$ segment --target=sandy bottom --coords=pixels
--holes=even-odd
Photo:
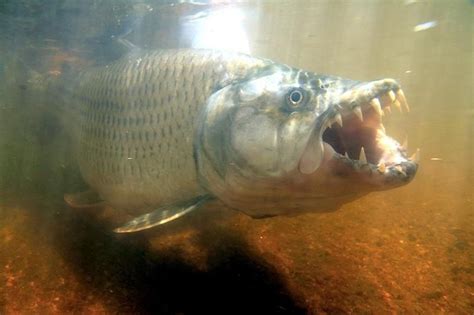
[[[474,307],[474,217],[468,179],[459,172],[439,180],[430,177],[429,164],[416,182],[391,192],[374,193],[333,213],[311,214],[288,218],[282,217],[254,220],[231,210],[214,205],[156,229],[132,235],[115,235],[110,231],[122,218],[116,218],[112,209],[92,209],[82,212],[65,207],[60,200],[45,200],[38,196],[2,195],[0,206],[0,314],[57,314],[72,313],[105,314],[122,313],[193,314],[197,313],[242,314],[251,312],[263,314],[424,313],[472,314]]]

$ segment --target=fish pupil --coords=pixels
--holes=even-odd
[[[289,96],[289,100],[293,105],[297,105],[298,104],[302,101],[303,97],[302,92],[298,90],[294,90],[290,92]]]

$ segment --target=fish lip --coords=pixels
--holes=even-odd
[[[398,82],[392,79],[381,80],[354,84],[347,89],[328,106],[326,111],[319,117],[314,133],[309,141],[319,140],[332,147],[335,152],[329,157],[323,153],[324,159],[323,163],[331,162],[340,164],[346,171],[350,170],[359,174],[378,177],[385,183],[392,182],[408,182],[413,179],[418,168],[419,158],[418,150],[412,158],[408,158],[406,148],[386,134],[382,122],[382,117],[389,114],[394,107],[402,112],[409,112],[409,108],[402,90]],[[356,152],[357,146],[349,143],[350,153],[338,141],[331,140],[330,133],[336,134],[342,132],[343,141],[349,142],[352,140],[348,128],[352,128],[354,142],[361,144]],[[372,135],[366,143],[360,139],[363,131]],[[361,160],[360,152],[365,145],[365,150],[364,155]]]

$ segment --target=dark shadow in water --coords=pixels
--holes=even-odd
[[[239,236],[216,226],[201,230],[198,242],[204,245],[209,252],[207,272],[202,271],[186,261],[185,257],[177,250],[156,251],[151,249],[145,235],[137,234],[118,239],[116,235],[108,232],[111,228],[102,226],[82,216],[70,214],[64,214],[59,230],[55,228],[56,246],[73,267],[78,276],[83,279],[87,288],[96,293],[103,292],[107,304],[113,310],[126,313],[157,314],[302,314],[307,313],[291,297],[276,270],[253,252]]]

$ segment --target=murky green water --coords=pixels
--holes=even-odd
[[[232,5],[223,3],[201,4],[142,1],[30,1],[3,1],[0,5],[0,314],[129,313],[180,314],[213,313],[308,314],[371,313],[426,313],[471,314],[474,309],[473,119],[473,4],[468,1],[262,1]],[[164,226],[132,236],[117,236],[110,231],[124,220],[112,208],[102,207],[78,210],[64,206],[63,193],[83,190],[85,186],[62,128],[41,102],[41,95],[28,93],[26,83],[33,71],[58,77],[69,67],[79,69],[116,60],[128,50],[116,40],[121,36],[139,47],[153,49],[197,46],[234,49],[313,71],[366,81],[391,76],[401,82],[411,108],[410,114],[393,113],[384,123],[389,133],[400,140],[408,135],[409,153],[421,148],[420,168],[414,182],[395,190],[373,193],[346,205],[336,212],[254,220],[219,204],[210,206]]]

